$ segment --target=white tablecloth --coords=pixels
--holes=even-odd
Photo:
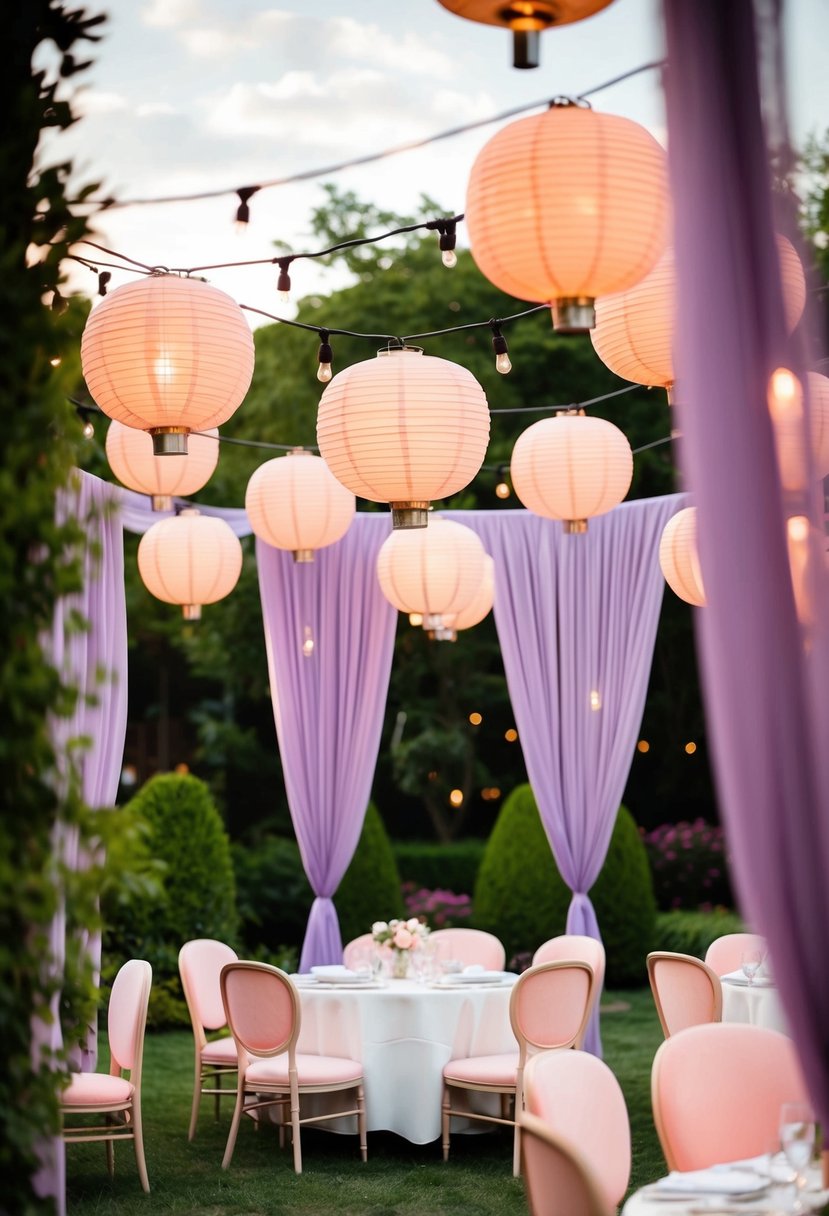
[[[647,1186],[633,1193],[622,1208],[622,1216],[658,1216],[662,1213],[668,1213],[672,1216],[700,1216],[707,1210],[714,1216],[721,1216],[729,1212],[740,1213],[768,1212],[778,1214],[789,1211],[794,1195],[793,1184],[775,1183],[752,1198],[720,1195],[713,1193],[695,1195],[684,1198],[675,1193],[666,1192],[662,1195],[652,1186]],[[821,1190],[821,1174],[817,1167],[809,1167],[806,1176],[806,1188],[804,1198],[809,1206],[817,1206],[821,1200],[825,1201],[827,1192]],[[764,1179],[758,1175],[758,1186],[763,1187]],[[786,1173],[785,1163],[781,1161],[779,1168]]]
[[[363,1062],[368,1130],[390,1130],[417,1144],[429,1143],[440,1136],[443,1066],[454,1057],[495,1054],[518,1050],[509,1022],[510,983],[495,987],[468,985],[462,988],[440,988],[419,985],[411,980],[390,980],[385,987],[368,990],[301,987],[302,1024],[298,1050],[350,1057]]]
[[[776,1030],[785,1034],[789,1033],[784,1017],[777,989],[773,986],[755,984],[750,987],[744,984],[740,984],[723,977],[722,982],[723,1003],[722,1020],[726,1022],[746,1023]]]

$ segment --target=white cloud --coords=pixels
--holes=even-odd
[[[402,38],[385,32],[378,25],[362,23],[347,17],[338,17],[319,23],[320,41],[329,53],[339,58],[370,61],[376,68],[446,79],[451,78],[455,67],[451,57],[439,51],[413,33],[407,31]]]
[[[142,9],[140,14],[142,22],[147,26],[165,29],[174,28],[188,22],[198,20],[201,14],[201,0],[149,0],[148,4]]]
[[[79,116],[86,116],[107,114],[128,109],[128,103],[125,97],[117,93],[91,89],[87,90],[82,89],[77,92],[73,99],[74,108]]]
[[[160,116],[169,116],[179,113],[175,106],[165,102],[150,102],[139,104],[136,108],[136,115],[140,118],[148,118]]]
[[[235,28],[204,27],[180,31],[178,36],[181,43],[189,54],[197,58],[208,59],[223,59],[233,52],[251,50],[256,44],[255,39],[243,29]]]

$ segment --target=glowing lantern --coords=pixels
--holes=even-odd
[[[582,331],[595,324],[593,298],[632,287],[650,270],[665,249],[669,209],[665,153],[646,129],[624,117],[597,113],[581,104],[555,103],[546,113],[518,120],[499,131],[483,148],[472,167],[465,211],[473,256],[482,273],[501,290],[520,299],[552,303],[554,327],[566,331]]]
[[[401,612],[422,614],[426,629],[440,626],[444,618],[458,613],[468,606],[477,594],[483,580],[486,555],[482,543],[474,531],[456,522],[433,517],[426,529],[393,531],[379,550],[377,566],[378,577],[383,594]]]
[[[536,422],[520,435],[514,446],[510,470],[515,491],[524,506],[538,515],[563,521],[565,533],[586,532],[588,518],[606,513],[621,502],[630,487],[633,469],[631,448],[624,434],[610,422],[580,413],[565,413]]]
[[[339,373],[329,382],[320,399],[317,427],[319,449],[335,478],[354,494],[370,501],[391,503],[394,528],[426,527],[429,502],[458,492],[472,480],[483,462],[489,440],[489,412],[484,391],[468,370],[454,363],[407,348],[381,351],[378,359],[357,363]]]
[[[664,528],[659,547],[659,564],[666,581],[678,597],[695,606],[705,606],[706,602],[697,548],[697,527],[696,508],[690,507],[679,511],[670,519]]]
[[[187,454],[162,457],[154,455],[152,438],[149,434],[113,420],[109,426],[106,439],[106,455],[113,473],[129,489],[151,496],[153,511],[172,510],[173,496],[186,497],[195,493],[207,483],[216,468],[219,454],[218,429],[213,429],[203,434],[195,434],[190,437]]]
[[[431,639],[438,641],[456,641],[458,631],[470,628],[480,623],[492,609],[494,601],[495,580],[494,573],[495,567],[494,560],[489,554],[485,554],[482,581],[477,593],[467,606],[455,615],[443,615],[440,625],[431,630],[427,630]]]
[[[105,296],[91,311],[82,339],[81,354],[83,373],[91,395],[104,413],[130,427],[151,432],[156,455],[186,454],[188,433],[218,426],[232,416],[248,391],[254,364],[253,335],[242,311],[229,296],[201,280],[166,274],[149,276],[125,285]]]
[[[513,32],[514,64],[515,68],[533,68],[538,66],[540,32],[554,25],[563,25],[581,20],[606,7],[613,0],[506,0],[438,0],[442,5],[459,16],[481,23],[505,26]]]
[[[806,375],[809,396],[810,426],[815,476],[822,479],[829,475],[829,378],[819,373],[809,372]]]
[[[141,576],[150,593],[164,602],[181,605],[185,620],[200,619],[202,605],[216,602],[229,594],[237,583],[242,567],[242,551],[240,542],[228,525],[220,518],[202,515],[196,509],[184,509],[177,516],[158,521],[142,536],[138,549],[138,565]]]
[[[787,329],[791,332],[795,329],[804,312],[807,292],[805,277],[801,261],[792,243],[784,236],[777,234],[776,238],[780,265],[781,282],[784,305],[784,312]]]
[[[300,449],[284,457],[273,459],[260,466],[249,480],[245,500],[245,506],[254,534],[276,548],[292,550],[296,562],[313,561],[313,551],[337,542],[345,533],[353,520],[356,506],[354,496],[336,480],[323,459]]]

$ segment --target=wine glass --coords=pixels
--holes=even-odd
[[[813,1112],[806,1103],[786,1103],[781,1107],[780,1124],[780,1141],[787,1162],[794,1172],[794,1200],[789,1212],[796,1214],[804,1213],[809,1210],[800,1197],[800,1193],[805,1183],[805,1171],[811,1158],[815,1140],[815,1125]]]
[[[755,978],[763,962],[764,953],[761,949],[753,948],[743,952],[741,963],[742,971],[747,981],[748,986],[752,986]]]

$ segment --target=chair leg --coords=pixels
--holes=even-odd
[[[450,1138],[450,1117],[449,1113],[450,1101],[450,1089],[444,1082],[442,1101],[442,1118],[441,1122],[442,1132],[442,1142],[443,1158],[444,1162],[448,1161],[449,1156]]]
[[[222,1073],[218,1070],[215,1075],[215,1082],[217,1091],[214,1097],[214,1118],[217,1122],[220,1117],[220,1104],[222,1095],[218,1092],[222,1087]]]
[[[105,1145],[107,1171],[110,1178],[114,1178],[114,1142],[111,1140],[106,1140]]]
[[[193,1097],[191,1108],[191,1115],[188,1133],[188,1140],[192,1141],[195,1135],[199,1113],[201,1094],[201,1089],[203,1082],[203,1076],[200,1055],[197,1048],[195,1063],[195,1071]]]
[[[291,1102],[291,1132],[293,1148],[293,1154],[295,1173],[302,1174],[302,1163],[299,1118],[299,1101],[297,1096],[292,1095]]]
[[[137,1166],[140,1180],[145,1193],[150,1193],[150,1188],[146,1165],[143,1141],[143,1130],[140,1106],[135,1105],[132,1111],[134,1146]]]
[[[239,1127],[244,1108],[244,1078],[240,1075],[237,1091],[237,1097],[222,1164],[223,1170],[228,1168],[232,1158]]]
[[[361,1159],[363,1162],[367,1162],[367,1124],[365,1107],[364,1090],[362,1083],[357,1090],[358,1118],[358,1126],[360,1143]]]

